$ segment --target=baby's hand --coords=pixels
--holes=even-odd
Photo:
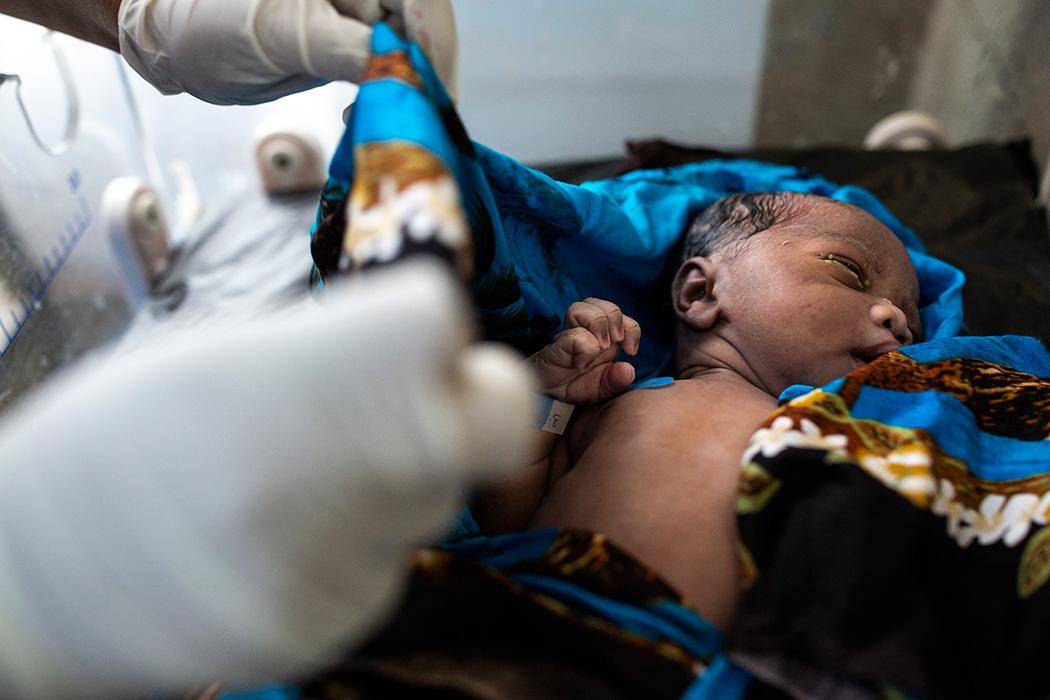
[[[633,382],[635,375],[633,366],[625,362],[613,362],[621,347],[629,355],[635,355],[639,348],[641,332],[639,323],[624,314],[615,304],[601,299],[589,298],[572,304],[567,311],[564,328],[548,346],[529,358],[529,363],[537,370],[542,391],[561,401],[577,405],[592,404],[619,394]]]

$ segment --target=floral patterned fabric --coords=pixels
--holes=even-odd
[[[305,698],[405,698],[413,688],[421,697],[518,698],[616,700],[704,697],[692,694],[701,686],[713,689],[706,697],[732,700],[750,697],[748,677],[718,658],[723,636],[683,603],[678,593],[655,574],[603,536],[579,530],[538,530],[497,537],[475,539],[437,549],[420,551],[413,559],[409,586],[395,615],[369,643],[302,687]]]
[[[779,685],[826,697],[883,693],[888,688],[923,697],[1044,697],[1050,690],[1050,681],[1037,670],[1049,647],[1046,634],[1050,622],[1050,357],[1036,339],[1007,337],[952,339],[901,349],[823,388],[799,395],[781,407],[753,437],[744,457],[738,503],[744,583],[749,593],[729,640],[730,656],[756,674]]]

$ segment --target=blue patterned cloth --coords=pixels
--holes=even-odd
[[[817,390],[795,386],[783,397],[787,402],[754,434],[743,463],[737,513],[747,592],[728,643],[761,677],[798,688],[819,688],[830,696],[876,691],[907,697],[1045,697],[1050,688],[1045,676],[1034,672],[1044,656],[1044,632],[1050,619],[1050,355],[1036,338],[1010,336],[945,338],[902,348]]]
[[[907,247],[920,279],[920,312],[927,340],[954,336],[962,329],[962,272],[926,253],[919,237],[889,212],[871,193],[854,186],[840,186],[804,169],[745,160],[710,161],[664,169],[637,171],[618,178],[575,185],[559,182],[506,156],[468,140],[444,90],[421,52],[381,25],[374,31],[374,53],[406,52],[421,79],[421,88],[391,77],[362,84],[347,130],[330,167],[331,176],[314,231],[349,190],[354,175],[354,149],[364,143],[398,141],[416,143],[439,157],[456,176],[480,260],[474,287],[476,306],[489,336],[519,344],[523,333],[540,346],[557,332],[568,305],[589,296],[610,299],[639,321],[647,336],[639,356],[633,360],[639,380],[672,373],[670,320],[655,300],[667,297],[665,268],[688,223],[714,201],[731,193],[749,191],[797,191],[830,197],[864,208],[891,229]]]

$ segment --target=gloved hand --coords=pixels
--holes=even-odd
[[[367,634],[399,594],[406,555],[412,547],[440,537],[452,523],[465,485],[522,464],[532,409],[530,381],[511,352],[466,345],[470,335],[458,288],[432,263],[416,262],[368,275],[320,308],[283,320],[268,317],[220,332],[199,327],[161,350],[113,358],[55,381],[0,423],[0,698],[128,697],[215,680],[247,682],[299,674]]]
[[[450,0],[122,0],[119,12],[121,54],[138,73],[165,94],[186,92],[214,104],[258,104],[335,80],[358,82],[370,54],[371,25],[383,19],[420,45],[453,95],[457,42]]]

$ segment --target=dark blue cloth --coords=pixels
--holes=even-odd
[[[926,254],[918,236],[898,221],[871,193],[853,186],[838,186],[817,175],[797,168],[743,160],[706,162],[658,170],[636,171],[616,179],[573,185],[557,182],[500,154],[479,146],[479,157],[493,195],[530,316],[561,316],[570,304],[588,296],[611,299],[639,321],[643,329],[665,325],[664,309],[647,301],[667,290],[653,290],[689,222],[716,199],[735,192],[788,190],[811,193],[849,202],[870,212],[897,234],[907,247],[919,277],[921,316],[927,340],[955,336],[962,327],[961,289],[965,278],[959,270]],[[669,372],[670,344],[654,344],[648,335],[636,363],[640,380]]]

